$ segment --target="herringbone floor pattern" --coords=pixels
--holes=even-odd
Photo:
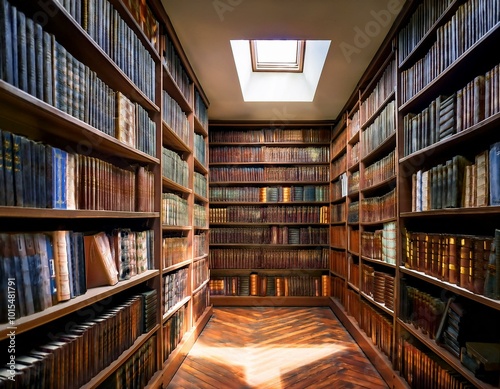
[[[273,389],[366,388],[370,389],[389,388],[384,381],[343,326],[329,308],[278,308],[262,307],[228,308],[219,307],[214,309],[214,314],[167,388],[172,389],[203,389],[207,388],[226,389]]]

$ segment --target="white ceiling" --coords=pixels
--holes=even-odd
[[[268,121],[309,120],[335,120],[355,88],[360,78],[383,41],[396,17],[396,11],[402,8],[405,0],[161,0],[170,19],[186,55],[210,103],[208,112],[210,120],[263,120]],[[313,102],[244,102],[229,42],[236,39],[291,39],[332,40]]]

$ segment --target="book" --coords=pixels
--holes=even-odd
[[[70,232],[59,230],[52,232],[54,264],[57,298],[57,302],[68,301],[71,297],[69,272],[68,263],[68,257],[67,236]]]
[[[136,147],[136,115],[135,106],[122,92],[116,92],[116,116],[115,120],[116,126],[115,130],[116,132],[116,138],[120,141],[132,147]]]
[[[22,169],[21,154],[21,136],[12,133],[12,161],[13,179],[14,183],[13,190],[14,194],[15,204],[17,206],[24,207],[24,196],[23,183],[24,181]]]
[[[35,233],[33,237],[35,249],[40,258],[40,271],[41,281],[39,293],[41,297],[40,300],[42,306],[42,310],[52,306],[52,298],[51,275],[50,265],[49,261],[53,260],[51,258],[49,259],[47,244],[50,244],[50,240],[45,234],[39,233]]]
[[[481,364],[485,371],[500,371],[500,343],[474,342],[466,342],[465,346],[467,354],[477,360]]]
[[[111,251],[111,249],[107,235],[103,232],[91,235],[86,235],[84,238],[85,258],[86,280],[86,285],[87,289],[99,286],[108,285],[115,285],[118,281],[118,271],[113,257]]]
[[[12,15],[11,7],[8,0],[0,0],[0,60],[1,58],[0,67],[0,79],[4,80],[8,83],[14,85],[14,73],[17,73],[17,67],[14,71],[13,51],[12,46],[14,41],[12,38],[12,23],[11,19]]]
[[[496,142],[490,146],[489,155],[489,193],[490,205],[500,205],[500,142]]]

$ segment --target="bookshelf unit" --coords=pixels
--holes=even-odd
[[[284,306],[327,305],[329,292],[329,164],[331,123],[290,123],[279,127],[262,122],[218,122],[212,121],[209,129],[210,169],[209,199],[210,203],[210,286],[211,300],[214,305],[279,305]]]
[[[347,128],[347,176],[352,179],[353,173],[360,170],[359,190],[347,193],[346,265],[350,270],[353,258],[359,260],[359,287],[346,283],[333,271],[331,307],[370,358],[391,387],[436,387],[438,380],[444,385],[466,383],[478,388],[494,388],[500,385],[499,373],[477,370],[480,352],[474,350],[477,343],[499,343],[498,326],[500,319],[498,283],[494,275],[498,270],[498,204],[495,199],[498,189],[497,149],[499,138],[495,131],[498,124],[498,74],[500,55],[491,53],[499,33],[498,1],[424,1],[407,2],[338,119],[338,126]],[[395,200],[394,214],[373,219],[365,206],[373,200],[393,191]],[[396,130],[381,137],[376,148],[366,151],[366,133],[389,107],[394,125],[377,125],[377,131]],[[393,69],[392,89],[378,95],[378,104],[367,105],[389,65]],[[396,230],[390,261],[382,260],[387,253],[387,245],[370,243],[381,233],[383,239],[387,222]],[[380,275],[393,292],[376,295]],[[359,228],[359,251],[353,250],[352,232]],[[387,165],[376,181],[369,181],[371,171]],[[359,141],[361,150],[358,163],[353,156]],[[356,218],[355,200],[360,202],[359,223]],[[359,136],[349,129],[359,127]],[[364,104],[370,108],[366,114],[362,112]]]
[[[8,161],[14,178],[6,178],[7,165],[2,166],[2,178],[7,184],[0,194],[2,276],[16,289],[16,311],[1,309],[0,342],[7,350],[10,332],[14,330],[16,338],[17,378],[28,386],[43,379],[47,386],[96,388],[124,378],[130,386],[156,388],[168,383],[211,315],[208,291],[208,196],[206,151],[208,133],[207,100],[184,54],[167,15],[158,1],[139,3],[117,0],[93,2],[93,9],[68,2],[17,4],[2,0],[0,16],[2,28],[15,17],[18,34],[3,43],[1,61],[7,58],[14,42],[19,52],[19,63],[3,64],[0,74],[0,129],[2,133],[1,163]],[[86,239],[100,232],[109,234],[122,256],[117,264],[119,281],[111,285],[90,285],[89,261]],[[163,193],[175,194],[186,202],[187,222],[169,226],[164,217]],[[163,174],[168,165],[162,156],[163,148],[174,151],[186,164],[186,179],[181,184]],[[170,291],[178,295],[178,288],[166,290],[171,279],[182,280],[186,286],[182,297],[166,310]],[[186,72],[183,81],[167,67],[167,35],[171,52],[179,53],[175,64]],[[67,289],[58,277],[70,276],[70,296],[51,296],[50,271],[55,277],[53,286],[62,292]],[[185,117],[185,139],[178,135],[179,125],[169,110],[175,102]],[[54,258],[62,268],[49,268],[44,249],[54,248]],[[41,269],[41,277],[34,277],[34,268],[22,268],[26,262]],[[51,191],[44,172],[53,172]],[[28,250],[10,252],[15,242]],[[0,291],[5,298],[10,291],[5,284]],[[51,154],[62,153],[65,164]],[[44,292],[35,293],[39,282]],[[128,374],[133,368],[137,373],[133,378]],[[96,14],[102,15],[97,29]],[[54,374],[43,376],[49,367]],[[10,373],[3,368],[2,379]],[[5,145],[13,148],[6,154]]]

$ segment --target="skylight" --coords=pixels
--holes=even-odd
[[[303,68],[303,63],[305,48],[305,42],[302,40],[250,40],[250,46],[253,71],[271,71],[294,72],[302,72]]]
[[[255,70],[252,64],[252,45],[250,40],[231,40],[230,42],[244,102],[312,102],[316,91],[331,41],[327,40],[288,41],[287,45],[293,48],[293,55],[289,52],[283,57],[276,58],[277,51],[271,47],[274,43],[270,45],[271,49],[267,51],[263,44],[264,51],[260,52],[262,47],[258,44],[256,60],[266,63],[274,63],[274,70]],[[297,68],[297,58],[301,58],[300,49],[301,44],[303,52],[302,71],[286,69],[276,67],[293,62]],[[283,43],[287,41],[274,41]]]

